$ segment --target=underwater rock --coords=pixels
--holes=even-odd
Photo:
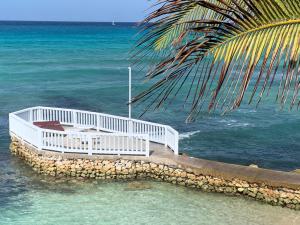
[[[300,169],[297,169],[291,172],[298,173],[300,174]]]
[[[145,182],[141,182],[136,181],[128,183],[127,188],[125,188],[126,191],[130,191],[141,190],[151,189],[152,188],[151,185]]]

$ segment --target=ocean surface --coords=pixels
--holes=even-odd
[[[127,191],[128,183],[78,183],[71,181],[56,181],[36,175],[21,161],[10,155],[8,147],[10,142],[8,131],[8,113],[27,107],[41,105],[81,109],[127,116],[128,83],[127,68],[129,64],[129,51],[133,48],[138,30],[135,24],[125,23],[112,26],[108,23],[50,23],[0,22],[0,28],[0,224],[35,224],[31,221],[41,221],[41,224],[50,224],[55,219],[60,218],[60,224],[79,224],[80,217],[73,212],[80,210],[86,219],[86,224],[93,224],[94,219],[103,219],[103,224],[130,224],[130,216],[137,219],[137,224],[187,224],[187,220],[196,224],[242,224],[231,222],[235,219],[240,222],[246,220],[245,224],[288,224],[276,219],[280,213],[294,219],[294,211],[275,208],[246,200],[207,194],[172,186],[167,184],[149,183],[151,189]],[[165,110],[146,114],[142,119],[171,125],[180,132],[180,151],[196,157],[243,165],[256,164],[261,167],[289,171],[300,168],[300,113],[296,111],[280,110],[272,99],[265,102],[257,109],[253,106],[244,105],[236,111],[226,115],[202,113],[195,123],[186,124],[187,110],[176,103]],[[136,94],[148,85],[144,80],[145,71],[133,71],[133,92]],[[136,118],[143,111],[143,106],[133,107],[133,113]],[[64,221],[67,217],[68,212],[72,217],[73,221]],[[250,210],[253,216],[246,217]],[[147,223],[145,219],[151,219],[152,223]],[[126,213],[129,217],[121,220]],[[161,213],[156,219],[156,213]],[[61,182],[60,186],[55,182]],[[165,216],[164,220],[158,220]],[[270,221],[270,217],[276,218]],[[45,214],[50,216],[46,219]]]
[[[39,23],[1,22],[0,27],[0,137],[0,155],[7,158],[9,141],[8,130],[8,113],[17,110],[27,107],[40,105],[46,106],[68,107],[127,116],[128,84],[127,68],[130,63],[129,58],[129,52],[133,49],[138,29],[135,24],[122,23],[112,27],[110,23]],[[281,111],[273,99],[269,99],[256,110],[255,105],[242,107],[234,112],[223,116],[218,113],[212,114],[202,113],[196,122],[191,124],[185,124],[188,111],[175,103],[165,111],[151,112],[145,115],[142,119],[168,124],[176,128],[181,134],[180,150],[190,155],[225,162],[247,165],[256,164],[261,167],[289,171],[300,167],[300,111]],[[133,90],[135,94],[144,89],[148,84],[144,82],[145,71],[137,72],[133,70]],[[137,118],[143,110],[143,106],[133,107],[133,113]]]

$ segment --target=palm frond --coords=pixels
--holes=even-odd
[[[145,98],[150,98],[154,92],[157,100],[153,103],[155,108],[162,106],[165,102],[178,94],[182,88],[184,83],[190,81],[190,86],[186,91],[185,101],[191,104],[191,111],[189,119],[194,119],[203,107],[207,105],[210,111],[220,107],[224,112],[232,110],[240,106],[251,82],[253,87],[250,93],[248,102],[260,102],[266,91],[269,92],[277,77],[280,77],[279,89],[276,98],[282,106],[289,102],[291,108],[300,104],[298,96],[300,85],[299,79],[300,71],[300,0],[218,0],[214,1],[199,0],[197,1],[189,1],[205,10],[198,11],[199,15],[185,21],[187,31],[192,34],[191,38],[177,46],[174,54],[170,54],[149,73],[149,78],[162,77],[156,84],[136,97],[135,101]],[[154,49],[159,50],[167,46],[169,42],[165,40],[164,33],[160,33],[163,38],[158,40],[157,25],[153,25],[154,37],[149,39],[153,43],[147,47],[160,46]],[[164,7],[177,2],[181,4],[187,1],[165,1]],[[173,24],[172,16],[168,16],[162,23]],[[147,36],[152,35],[151,28]],[[214,12],[211,18],[209,12]],[[158,41],[162,45],[155,45]],[[181,36],[177,32],[176,36]]]
[[[159,29],[164,31],[161,35],[157,36],[157,40],[155,40],[154,44],[154,48],[157,52],[163,50],[173,44],[177,44],[188,35],[189,28],[193,25],[188,22],[192,21],[204,19],[212,19],[210,18],[218,19],[222,19],[222,15],[218,14],[211,10],[203,7],[193,1],[188,1],[189,4],[181,3],[181,7],[178,8],[178,4],[176,4],[176,7],[172,9],[168,9],[167,13],[171,16],[163,19],[164,23],[160,27]],[[173,19],[170,21],[171,17]]]

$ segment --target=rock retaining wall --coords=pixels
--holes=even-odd
[[[119,158],[109,159],[105,159],[98,157],[91,159],[71,157],[67,158],[58,153],[54,154],[43,154],[32,147],[24,143],[16,138],[12,138],[12,142],[10,148],[12,153],[24,159],[38,173],[57,177],[64,176],[97,179],[152,179],[200,189],[204,191],[223,193],[230,195],[241,195],[268,203],[272,205],[279,205],[283,207],[287,207],[293,209],[300,210],[300,190],[295,190],[288,188],[272,187],[264,184],[252,183],[239,179],[226,180],[221,177],[216,177],[195,173],[192,168],[181,168],[178,166],[154,163],[150,161],[132,160]]]

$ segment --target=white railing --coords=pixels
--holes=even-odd
[[[10,131],[11,131],[16,135],[31,144],[37,147],[39,147],[39,138],[40,128],[39,128],[24,120],[22,118],[12,114],[11,113],[9,117],[9,121]]]
[[[179,152],[178,151],[179,134],[179,133],[171,127],[170,126],[166,126],[165,137],[165,143],[166,143],[165,145],[170,147],[170,148],[174,150],[174,151],[177,156]]]
[[[42,149],[45,149],[59,151],[63,153],[67,152],[71,153],[86,153],[90,155],[95,154],[109,154],[113,155],[115,154],[119,155],[123,154],[130,155],[142,155],[149,156],[149,139],[148,135],[132,136],[116,134],[106,134],[75,132],[68,133],[59,131],[42,130]]]
[[[10,131],[22,138],[26,141],[34,145],[40,149],[46,149],[64,152],[76,152],[92,154],[98,153],[101,154],[122,154],[149,155],[149,141],[163,144],[171,148],[178,155],[178,132],[169,126],[116,116],[99,113],[69,109],[42,107],[33,107],[10,114]],[[73,126],[77,128],[88,128],[112,133],[105,133],[57,131],[42,129],[31,124],[38,121],[59,121],[62,125],[69,126]],[[26,131],[31,131],[31,134],[27,134]],[[18,128],[23,125],[22,129]]]

